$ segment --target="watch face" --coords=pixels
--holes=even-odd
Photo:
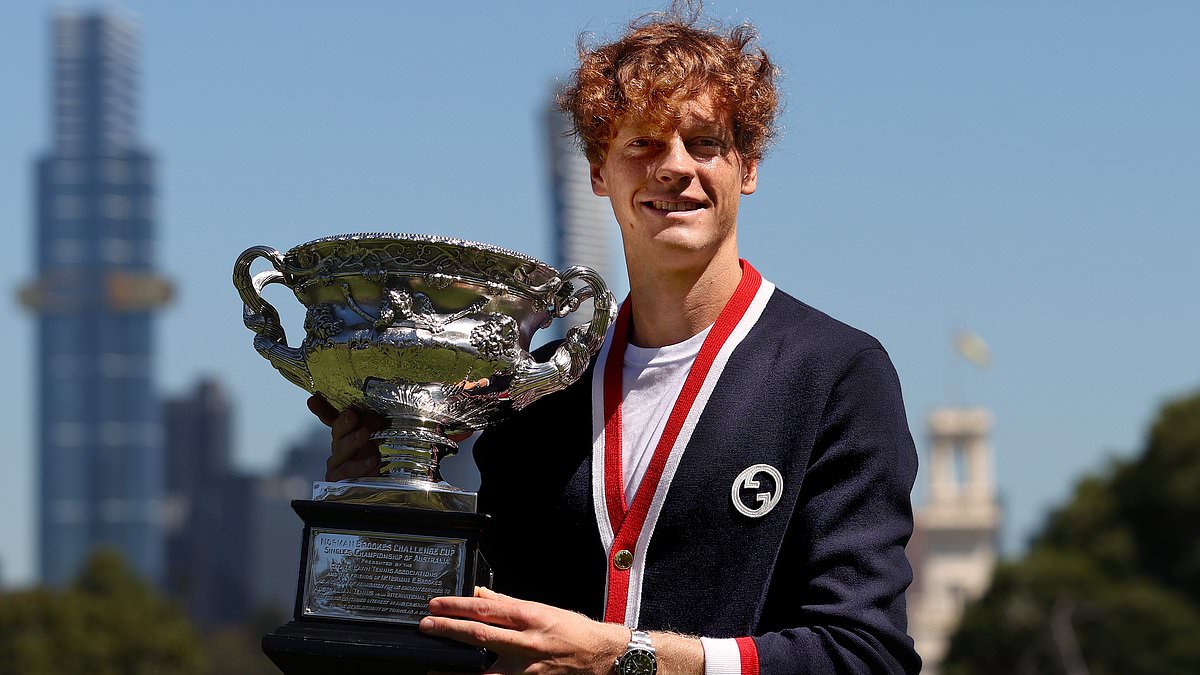
[[[625,654],[621,659],[621,666],[619,670],[619,675],[655,675],[657,668],[656,658],[653,652],[641,649],[632,649]]]

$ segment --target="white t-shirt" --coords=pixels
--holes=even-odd
[[[645,474],[659,440],[692,365],[711,327],[690,338],[677,344],[656,348],[648,348],[627,344],[624,355],[622,386],[622,455],[626,508],[631,505],[638,486]]]

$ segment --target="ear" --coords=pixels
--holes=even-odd
[[[609,196],[604,178],[601,172],[603,164],[598,164],[594,162],[590,164],[590,176],[592,189],[595,195],[603,197]]]
[[[758,160],[750,160],[745,164],[741,186],[741,194],[745,195],[749,195],[755,192],[757,184],[757,168]]]

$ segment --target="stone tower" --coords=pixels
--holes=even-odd
[[[937,675],[946,652],[949,638],[961,618],[964,606],[984,593],[990,581],[997,555],[996,544],[1001,519],[993,475],[991,453],[988,441],[993,421],[990,412],[981,408],[945,408],[933,411],[927,420],[930,441],[928,502],[915,513],[916,529],[909,551],[915,573],[914,583],[908,594],[910,633],[925,664],[923,673]]]

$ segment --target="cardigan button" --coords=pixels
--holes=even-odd
[[[632,566],[633,560],[633,555],[628,549],[621,549],[613,556],[613,566],[619,570],[628,570]]]

